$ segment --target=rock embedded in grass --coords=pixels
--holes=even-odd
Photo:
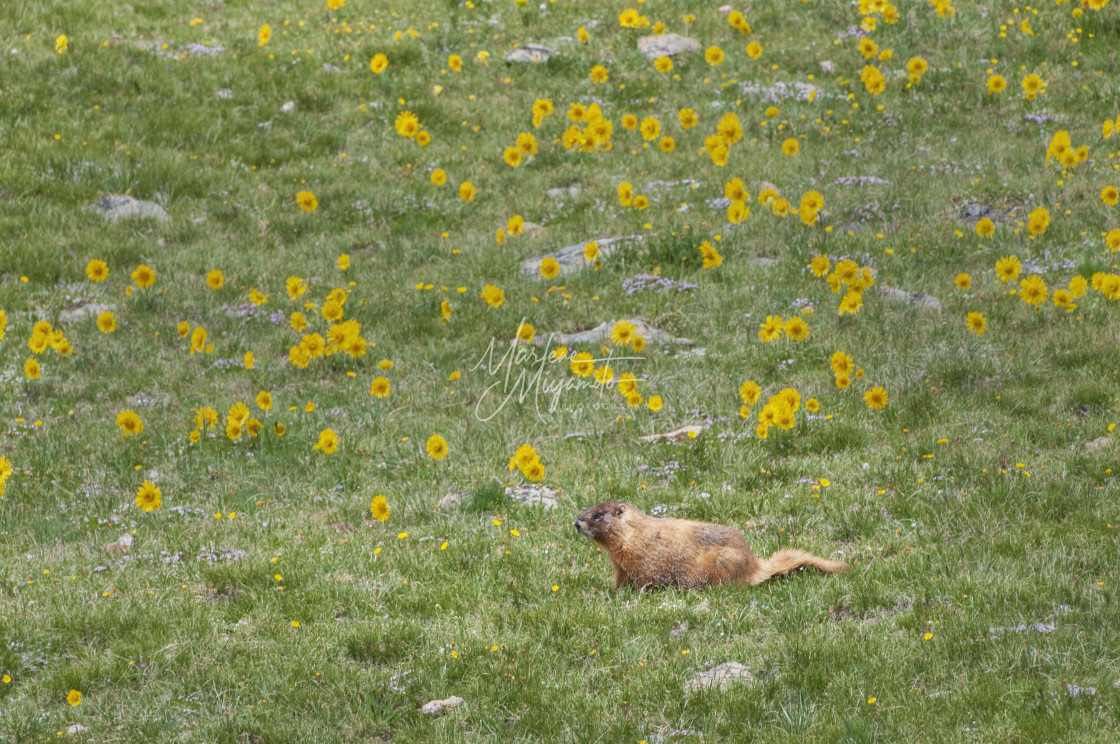
[[[991,212],[991,208],[985,205],[976,203],[969,203],[965,209],[965,217],[971,219],[978,219],[987,215]]]
[[[620,320],[626,320],[635,326],[635,334],[643,337],[647,342],[664,343],[686,346],[693,346],[696,341],[682,337],[676,337],[662,330],[648,324],[643,318],[636,317],[605,321],[598,326],[592,329],[570,333],[540,333],[534,339],[534,343],[542,345],[548,342],[558,346],[569,346],[579,344],[595,344],[604,342],[610,338],[611,328]]]
[[[109,543],[103,544],[102,548],[107,552],[112,553],[128,553],[132,546],[134,539],[132,534],[128,533],[124,533],[115,541]]]
[[[568,198],[575,198],[579,196],[581,192],[581,187],[578,183],[565,186],[552,188],[547,190],[546,194],[550,199],[557,200]]]
[[[651,61],[663,57],[671,57],[690,52],[699,52],[702,48],[700,42],[695,39],[674,34],[660,34],[647,36],[639,38],[637,44],[637,49]]]
[[[593,239],[564,247],[554,252],[526,259],[522,261],[520,269],[521,276],[543,278],[540,269],[541,262],[547,258],[554,258],[559,265],[559,276],[567,275],[577,272],[593,263],[586,260],[584,256],[584,248],[589,243],[594,242],[598,248],[597,260],[603,260],[608,257],[622,244],[643,239],[639,233],[625,236],[617,236]]]
[[[680,442],[693,435],[698,436],[705,428],[699,425],[687,425],[673,431],[667,433],[647,435],[641,437],[642,441],[649,442],[667,441],[670,442]]]
[[[879,288],[879,295],[893,301],[905,303],[922,310],[931,311],[940,313],[942,309],[941,302],[935,297],[922,292],[911,292],[881,284]]]
[[[59,325],[64,325],[71,324],[94,318],[105,312],[116,312],[116,304],[94,303],[87,303],[64,310],[59,314],[58,321]]]
[[[99,212],[109,221],[116,221],[122,219],[154,219],[161,222],[168,222],[172,219],[161,206],[152,202],[138,200],[128,195],[112,195],[104,197],[94,204],[87,207],[88,210]]]
[[[1104,435],[1090,441],[1085,444],[1085,449],[1089,451],[1097,451],[1105,448],[1112,444],[1112,438],[1108,435]]]
[[[539,506],[546,510],[556,509],[559,491],[544,485],[532,484],[505,487],[504,492],[508,500],[515,501],[528,505]],[[438,505],[441,509],[453,508],[459,506],[463,501],[471,496],[474,491],[468,490],[448,492],[440,501]]]
[[[439,716],[464,704],[464,700],[460,697],[456,696],[452,696],[442,700],[434,700],[424,704],[419,710],[423,714],[435,717]]]
[[[551,49],[542,45],[534,44],[528,44],[518,47],[505,54],[503,58],[507,63],[540,63],[547,62],[549,58],[558,54],[556,50]]]
[[[719,665],[713,669],[697,673],[694,678],[687,681],[684,686],[684,691],[686,695],[699,691],[709,690],[726,691],[736,684],[753,682],[754,678],[749,669],[739,662],[728,662]]]

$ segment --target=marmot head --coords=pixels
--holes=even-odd
[[[579,534],[600,541],[606,539],[609,534],[618,527],[633,509],[632,505],[618,501],[607,501],[588,508],[575,520],[574,525]]]

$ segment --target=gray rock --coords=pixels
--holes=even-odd
[[[922,292],[910,292],[885,285],[880,285],[879,294],[887,299],[908,304],[922,310],[941,312],[942,306],[939,300],[935,297]]]
[[[581,188],[579,184],[574,184],[567,186],[548,189],[545,194],[550,198],[556,200],[566,198],[575,198],[579,196],[581,192]]]
[[[78,735],[87,732],[88,728],[81,724],[71,724],[67,729],[67,734],[73,736]]]
[[[752,682],[754,678],[750,671],[743,665],[737,662],[727,662],[709,670],[700,672],[692,679],[687,681],[684,686],[684,691],[686,695],[699,691],[714,689],[720,691],[725,691],[736,684]]]
[[[457,507],[466,497],[470,495],[471,491],[467,490],[461,490],[447,493],[438,503],[438,508],[443,509],[447,509]]]
[[[874,176],[842,176],[833,183],[833,186],[854,186],[877,185],[891,185],[891,182],[885,180]]]
[[[116,541],[108,543],[102,545],[103,550],[110,553],[128,553],[132,546],[134,541],[133,535],[129,533],[124,533]]]
[[[560,276],[568,275],[577,272],[590,264],[584,257],[583,253],[585,245],[590,242],[595,242],[599,250],[598,259],[603,260],[610,256],[621,245],[628,242],[642,240],[643,236],[638,233],[633,235],[598,238],[567,246],[557,251],[523,260],[520,269],[521,276],[544,278],[539,269],[541,262],[546,258],[554,258],[559,264],[560,268],[559,272]]]
[[[1097,451],[1105,448],[1112,444],[1112,438],[1108,435],[1104,435],[1088,442],[1085,445],[1085,449],[1089,451]]]
[[[550,487],[534,484],[532,485],[510,486],[505,488],[505,494],[510,501],[516,501],[528,505],[539,506],[546,510],[555,509],[557,505],[558,491]],[[447,493],[439,502],[438,507],[442,509],[455,508],[473,492],[469,490],[461,490]]]
[[[639,38],[637,44],[637,49],[651,61],[663,57],[671,57],[690,52],[698,52],[702,49],[700,42],[694,39],[674,34],[660,34],[647,36]]]
[[[743,94],[750,97],[757,97],[765,101],[780,102],[787,99],[792,99],[802,101],[809,101],[811,97],[820,97],[820,91],[813,84],[796,81],[788,83],[780,81],[768,86],[756,81],[749,81],[741,84]]]
[[[125,399],[128,406],[133,408],[144,407],[150,407],[158,405],[164,406],[168,406],[172,404],[173,400],[171,394],[158,392],[152,396],[140,390],[138,393]]]
[[[616,321],[612,320],[604,322],[593,329],[571,333],[537,334],[533,342],[540,346],[550,341],[557,346],[567,346],[575,344],[594,344],[602,342],[610,337],[611,328]],[[668,333],[650,325],[643,319],[638,316],[626,319],[636,327],[637,333],[643,336],[647,342],[668,343],[686,346],[694,346],[695,340],[681,337],[675,337]]]
[[[990,213],[991,211],[990,207],[980,204],[968,204],[965,211],[968,218],[978,219]]]
[[[291,113],[295,111],[296,107],[295,101],[290,100],[281,106],[280,112],[285,113]]]
[[[547,62],[550,57],[555,56],[558,52],[542,45],[532,44],[528,44],[516,48],[507,53],[503,58],[507,63],[540,63]]]
[[[448,711],[459,707],[464,704],[464,700],[456,695],[443,700],[434,700],[424,704],[419,710],[423,714],[435,717],[443,714]]]
[[[989,631],[991,635],[996,635],[1008,633],[1021,633],[1031,631],[1040,634],[1048,634],[1056,631],[1056,625],[1052,623],[1046,623],[1036,622],[1029,624],[1021,624],[1016,626],[1002,627],[990,627]]]
[[[88,303],[64,310],[59,314],[58,323],[62,325],[70,324],[79,322],[94,318],[106,311],[116,312],[116,304]]]
[[[338,74],[342,73],[342,69],[336,66],[329,63],[324,63],[323,68],[325,72],[334,74]]]
[[[665,433],[647,435],[641,437],[642,441],[649,442],[657,442],[661,441],[676,442],[680,442],[692,436],[698,436],[703,432],[705,427],[701,425],[687,425],[673,431]]]
[[[540,224],[528,221],[524,221],[522,227],[525,235],[533,238],[540,237],[544,234],[545,228]]]
[[[533,485],[512,486],[505,489],[505,493],[510,500],[530,505],[539,506],[546,510],[555,509],[557,505],[557,498],[560,492],[546,486],[533,484]]]
[[[112,195],[104,197],[86,209],[99,212],[109,221],[134,218],[147,219],[153,219],[163,222],[167,222],[172,219],[161,206],[152,202],[138,200],[128,195]]]

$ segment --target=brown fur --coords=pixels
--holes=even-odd
[[[587,508],[575,522],[576,530],[605,548],[615,569],[615,590],[626,583],[638,588],[668,586],[689,590],[704,586],[732,583],[757,585],[772,577],[786,574],[803,566],[810,566],[827,573],[836,573],[849,570],[846,563],[824,559],[801,550],[783,549],[764,561],[754,555],[740,533],[729,527],[697,521],[649,516],[626,502],[610,501]]]

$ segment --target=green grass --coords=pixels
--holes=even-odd
[[[995,260],[1014,254],[1053,290],[1118,266],[1103,237],[1120,219],[1099,193],[1119,181],[1117,138],[1104,138],[1102,123],[1120,114],[1114,50],[1120,39],[1115,4],[1074,18],[1075,3],[1043,5],[1036,14],[1000,0],[941,19],[927,3],[899,2],[900,20],[869,35],[892,59],[864,61],[847,29],[861,22],[856,5],[778,0],[745,13],[754,33],[742,36],[712,7],[674,0],[632,6],[727,56],[717,69],[691,54],[662,75],[635,49],[643,30],[619,28],[620,2],[478,3],[351,0],[334,12],[318,1],[12,3],[0,7],[5,72],[0,111],[0,306],[9,320],[0,348],[0,451],[14,466],[0,505],[0,678],[0,741],[42,741],[81,723],[89,740],[216,742],[500,741],[1111,742],[1120,723],[1118,434],[1119,305],[1091,288],[1069,314],[1048,300],[1035,311],[995,278]],[[759,555],[794,546],[853,564],[848,575],[801,574],[754,588],[615,593],[607,556],[570,527],[582,508],[613,498],[741,528]],[[665,408],[630,407],[616,391],[566,390],[552,411],[546,397],[498,403],[507,390],[479,364],[492,340],[500,355],[524,318],[541,337],[638,315],[704,352],[650,343],[637,360],[611,362]],[[371,347],[357,359],[340,353],[291,366],[293,310],[327,333],[317,309],[337,287]],[[851,257],[888,285],[939,297],[943,313],[922,313],[866,289],[859,314],[837,315],[839,298],[807,266],[814,256]],[[739,415],[739,385],[754,378],[768,397],[789,386],[822,409],[762,441]],[[598,236],[645,234],[593,268],[553,281],[519,276],[520,260]],[[561,501],[554,512],[506,501],[500,486],[527,480],[507,462],[523,443],[533,444]],[[560,144],[570,103],[596,99],[614,127],[610,152],[570,152]],[[107,222],[82,207],[120,192],[163,204],[172,222]],[[817,225],[771,215],[756,199],[767,181],[795,206],[813,188],[826,200]],[[756,679],[726,692],[682,693],[696,671],[728,661],[745,663]],[[725,112],[737,113],[745,133],[721,168],[700,148]],[[752,196],[750,218],[733,230],[711,202],[738,176]],[[116,332],[101,334],[93,319],[59,327],[60,311],[89,302],[115,304]],[[770,314],[807,320],[810,338],[761,343],[757,327]],[[1062,128],[1090,157],[1068,172],[1045,162],[1047,142]],[[670,155],[621,126],[622,115],[656,116],[677,147]],[[236,402],[246,403],[264,430],[235,444],[224,435],[225,412]],[[37,320],[62,328],[74,354],[32,353],[27,343]],[[815,85],[816,100],[764,100],[741,86]],[[506,65],[503,53],[532,41],[560,52],[543,65]],[[655,272],[696,289],[624,293],[625,279]],[[845,392],[835,386],[828,358],[843,349],[863,372]],[[534,132],[541,151],[516,169],[501,160],[520,132]],[[393,121],[409,109],[433,138],[424,148],[395,134]],[[650,444],[640,438],[698,422],[708,427],[695,440]],[[467,706],[435,720],[417,712],[423,702],[458,694]],[[512,215],[544,226],[542,236],[494,239]],[[205,327],[213,352],[191,355],[178,323]],[[162,488],[162,509],[145,514],[133,502],[143,480]],[[989,206],[996,234],[979,239],[965,206]],[[191,444],[196,409],[213,406],[222,422]],[[127,408],[143,417],[143,434],[122,439],[114,421]],[[858,78],[867,63],[887,76],[886,92],[873,97]],[[1024,101],[1019,81],[1036,71],[1048,82],[1045,96]],[[1023,222],[1040,205],[1052,212],[1047,232],[1031,238]],[[138,263],[157,270],[156,286],[125,293]],[[645,211],[618,206],[620,181],[651,200]],[[930,65],[921,83],[907,88],[905,61],[920,54]],[[697,246],[707,239],[723,254],[722,266],[704,270]],[[878,384],[891,396],[886,410],[869,410],[862,393]],[[446,438],[451,455],[436,462],[423,449],[433,433]],[[534,130],[531,104],[549,97],[556,111]],[[479,297],[484,283],[501,287],[506,301],[492,310]],[[312,449],[326,428],[342,438],[334,455]],[[236,316],[255,288],[269,296],[249,317]],[[317,195],[319,209],[305,214],[294,201],[302,188]],[[309,293],[290,303],[284,282],[301,276]],[[989,69],[1008,78],[1007,92],[986,94]],[[384,525],[369,514],[378,493],[393,511]],[[103,547],[129,531],[136,541],[127,555]],[[109,264],[105,283],[86,279],[90,259]],[[693,107],[701,123],[682,131],[676,111]],[[982,337],[964,327],[973,310],[988,318]],[[468,492],[459,508],[435,508],[449,491]],[[566,365],[550,365],[544,381],[571,381]],[[386,399],[368,393],[380,374],[393,385]],[[596,63],[611,70],[606,86],[587,79]],[[379,77],[368,66],[378,51],[391,61]],[[41,361],[42,379],[24,377],[27,358]],[[469,204],[456,195],[466,179],[479,191]],[[206,287],[211,269],[224,272],[224,288]],[[253,404],[260,390],[272,392],[271,411]],[[580,193],[551,198],[546,191],[575,184]],[[256,31],[268,22],[273,39],[260,48]],[[970,291],[953,287],[958,272],[972,275]],[[779,148],[791,136],[801,145],[795,158]]]

